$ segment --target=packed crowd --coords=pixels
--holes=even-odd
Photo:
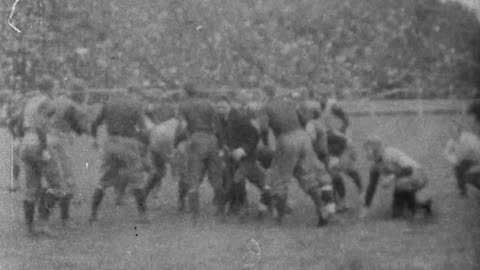
[[[136,89],[113,95],[104,102],[99,113],[90,121],[84,107],[80,106],[85,89],[81,84],[76,84],[68,91],[57,91],[51,78],[45,77],[40,82],[37,89],[24,94],[14,93],[8,101],[8,129],[14,140],[14,159],[12,191],[23,190],[23,209],[27,233],[31,236],[55,234],[49,227],[49,217],[55,208],[60,208],[62,223],[68,227],[70,216],[70,205],[75,193],[76,180],[73,171],[72,158],[64,150],[80,135],[91,136],[92,148],[101,153],[100,175],[97,187],[92,192],[89,224],[97,222],[100,205],[107,189],[112,188],[116,191],[116,203],[121,205],[128,190],[133,194],[141,222],[148,222],[147,197],[158,190],[169,166],[178,187],[178,210],[184,212],[188,206],[193,224],[197,224],[200,210],[200,187],[205,177],[213,189],[214,197],[215,215],[222,219],[231,214],[242,220],[248,216],[247,181],[255,187],[261,195],[256,209],[258,218],[273,217],[279,225],[293,209],[288,199],[289,183],[294,179],[313,203],[319,226],[324,226],[335,216],[347,210],[345,179],[351,179],[360,194],[366,194],[360,217],[364,218],[367,214],[378,185],[393,188],[392,217],[432,215],[432,198],[417,195],[428,187],[427,173],[421,164],[399,149],[385,144],[382,139],[374,136],[367,138],[362,148],[371,162],[368,185],[364,189],[364,182],[356,164],[359,156],[349,135],[350,118],[335,100],[317,96],[313,90],[304,95],[296,93],[286,96],[276,96],[276,89],[270,85],[262,88],[268,100],[253,103],[245,93],[208,97],[202,96],[193,83],[185,83],[184,88],[185,98],[178,103],[146,102],[136,95]],[[465,195],[467,182],[477,186],[480,156],[480,141],[474,133],[463,131],[459,137],[449,142],[446,155],[454,165],[460,191]],[[99,144],[97,133],[99,126],[106,126],[108,139]],[[480,104],[472,104],[469,112],[480,119]],[[36,211],[39,219],[34,223]]]

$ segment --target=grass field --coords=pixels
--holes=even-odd
[[[427,221],[392,221],[388,219],[391,191],[379,190],[369,217],[362,221],[356,219],[358,208],[339,216],[338,221],[324,229],[315,228],[315,218],[313,206],[294,183],[290,187],[294,210],[281,228],[268,219],[262,222],[251,219],[240,225],[236,219],[229,219],[224,225],[212,217],[211,190],[206,184],[202,189],[202,216],[199,226],[192,229],[189,216],[176,212],[175,183],[170,179],[164,179],[160,202],[150,202],[152,223],[147,225],[135,224],[136,212],[134,204],[130,202],[121,208],[114,208],[112,192],[108,193],[101,208],[100,221],[91,229],[87,224],[90,197],[96,183],[99,156],[90,149],[86,138],[81,138],[70,150],[76,162],[75,174],[78,178],[77,204],[73,206],[72,212],[75,229],[66,231],[61,228],[57,212],[51,219],[60,232],[58,239],[29,239],[24,236],[21,206],[21,192],[12,194],[1,189],[0,224],[0,269],[277,269],[396,269],[456,269],[467,270],[480,269],[480,200],[476,191],[471,191],[468,199],[460,198],[457,194],[451,169],[442,156],[442,151],[454,125],[451,120],[464,121],[461,115],[427,115],[423,117],[405,116],[359,117],[353,118],[353,137],[359,147],[368,134],[375,133],[391,144],[400,147],[423,164],[429,171],[431,180],[430,191],[434,196],[435,217]],[[0,137],[3,142],[0,147],[4,162],[0,165],[1,185],[6,186],[10,178],[10,140],[5,130],[0,130]],[[359,208],[360,198],[349,181],[347,188],[350,205]],[[362,174],[366,179],[368,165],[362,152],[360,164]],[[257,200],[258,194],[252,189],[250,201]],[[261,252],[252,254],[252,246],[257,247],[257,242]]]

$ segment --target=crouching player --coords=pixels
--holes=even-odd
[[[454,167],[454,171],[457,182],[457,186],[461,196],[467,196],[467,184],[470,184],[480,189],[480,181],[478,181],[480,174],[480,139],[474,134],[463,130],[457,139],[451,139],[447,144],[445,154],[447,159]]]
[[[363,188],[361,177],[356,166],[356,152],[350,138],[349,133],[350,120],[347,114],[334,98],[325,98],[321,103],[322,112],[321,119],[326,129],[326,134],[328,150],[328,158],[324,159],[324,163],[327,165],[332,178],[333,186],[336,194],[337,206],[337,212],[349,210],[345,200],[346,194],[346,189],[344,181],[344,174],[351,178],[360,194]]]
[[[461,196],[467,196],[467,183],[480,189],[480,139],[476,134],[463,130],[458,133],[457,138],[449,140],[446,148],[445,155],[447,159],[454,167],[454,171],[457,182],[457,186]],[[480,123],[480,103],[474,102],[469,108],[468,113],[474,116],[477,123]]]
[[[382,178],[382,184],[384,188],[394,185],[394,190],[392,206],[392,218],[402,217],[404,210],[409,210],[413,216],[418,209],[423,209],[426,215],[431,215],[431,206],[432,202],[431,198],[420,200],[419,196],[419,192],[425,188],[428,182],[427,176],[420,164],[398,149],[384,145],[379,138],[369,138],[364,145],[369,160],[373,161],[370,171],[370,181],[366,193],[365,206],[362,210],[361,217],[365,217],[371,204],[378,183]]]
[[[340,212],[348,210],[348,206],[346,203],[346,189],[342,174],[344,174],[351,178],[356,187],[358,192],[361,193],[363,188],[362,180],[356,165],[357,154],[350,139],[344,135],[336,132],[328,131],[327,134],[327,142],[329,157],[327,162],[330,174],[331,174],[334,188],[337,196],[337,211]]]
[[[338,111],[342,113],[343,118],[343,127],[338,130],[330,129],[327,130],[327,126],[321,117],[321,105],[317,102],[311,100],[301,103],[298,109],[299,113],[299,118],[312,138],[313,146],[318,158],[325,164],[331,176],[337,205],[337,212],[346,211],[348,208],[345,202],[346,190],[343,178],[344,173],[353,180],[359,192],[362,190],[362,179],[356,168],[356,152],[350,139],[343,132],[348,126],[348,119],[342,109],[338,107]]]
[[[269,191],[265,187],[265,170],[257,162],[256,150],[260,139],[260,136],[256,128],[251,121],[255,115],[246,105],[247,102],[245,97],[241,97],[241,104],[235,106],[227,99],[218,103],[224,131],[225,140],[229,154],[224,157],[226,162],[225,177],[225,184],[227,192],[227,201],[229,201],[230,213],[238,213],[241,221],[247,216],[248,208],[246,184],[246,179],[257,188],[261,195],[261,199],[258,205],[260,214],[268,208],[268,203],[270,199]]]

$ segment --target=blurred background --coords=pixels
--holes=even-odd
[[[186,81],[193,81],[207,89],[232,88],[257,88],[269,83],[284,89],[308,88],[334,95],[341,99],[354,99],[373,95],[383,98],[467,98],[480,96],[480,0],[441,1],[437,0],[206,0],[116,0],[64,1],[56,0],[18,1],[10,22],[22,32],[18,32],[6,23],[15,0],[7,0],[0,4],[3,21],[0,32],[0,89],[27,91],[33,89],[38,78],[46,74],[54,76],[59,88],[68,88],[72,81],[82,79],[88,88],[122,88],[133,86],[162,92],[177,89]]]

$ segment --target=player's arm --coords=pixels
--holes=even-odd
[[[150,142],[150,131],[149,127],[151,127],[154,125],[149,125],[145,110],[143,110],[141,105],[138,105],[138,107],[136,111],[136,125],[135,123],[136,131],[136,138],[145,145],[148,145]]]
[[[389,155],[392,161],[397,165],[393,166],[394,169],[390,168],[390,173],[395,175],[395,177],[406,177],[411,175],[412,174],[415,167],[418,166],[415,161],[406,154],[399,150],[396,151],[391,151],[390,150]]]
[[[370,170],[369,183],[366,191],[365,200],[365,207],[369,208],[370,207],[374,197],[380,178],[381,172],[379,168],[379,167],[374,165]]]
[[[457,146],[456,145],[458,144],[455,140],[451,139],[447,142],[443,155],[444,153],[445,158],[452,164],[457,164],[459,161],[459,154],[457,150]]]
[[[297,117],[302,127],[306,128],[309,121],[310,120],[308,116],[309,114],[309,113],[308,109],[305,104],[299,104],[301,105],[297,106]]]
[[[39,108],[39,112],[42,116],[41,120],[42,122],[38,124],[35,128],[35,130],[39,139],[40,144],[40,148],[42,152],[47,149],[47,134],[49,127],[48,123],[50,118],[55,114],[55,105],[50,100],[46,100],[48,101],[43,102]]]
[[[329,164],[329,157],[330,155],[328,149],[327,133],[325,129],[323,128],[316,128],[315,131],[315,141],[314,145],[316,154],[320,161],[327,165]]]
[[[258,130],[260,138],[264,145],[267,146],[269,145],[268,137],[269,133],[269,119],[267,111],[263,108],[259,113],[257,117],[251,121],[252,125]]]
[[[177,109],[175,113],[175,117],[179,122],[176,129],[174,139],[174,148],[177,148],[179,144],[183,141],[187,139],[187,125],[186,116],[184,110],[184,108],[180,105]]]
[[[103,105],[99,113],[95,119],[92,123],[90,127],[91,134],[94,139],[98,138],[97,137],[97,134],[98,128],[103,122],[105,119],[106,111],[106,107],[107,106]]]
[[[137,104],[138,107],[136,111],[136,125],[137,129],[141,132],[143,132],[147,127],[145,116],[146,116],[146,111],[143,109],[141,104]]]
[[[214,106],[212,105],[210,108],[210,113],[212,121],[212,129],[217,139],[218,145],[221,150],[225,145],[226,147],[226,133],[227,129],[222,122],[220,114],[216,111]]]
[[[87,128],[82,124],[82,120],[84,116],[82,112],[77,108],[73,106],[70,106],[67,110],[65,115],[66,119],[66,121],[70,124],[70,128],[78,135],[81,135],[87,132]]]
[[[259,133],[253,128],[252,128],[244,142],[242,146],[244,149],[246,153],[246,155],[252,155],[256,150],[260,137]]]
[[[177,127],[177,128],[175,132],[174,143],[174,148],[177,148],[179,144],[187,139],[187,130],[185,126],[182,126],[181,122]]]

